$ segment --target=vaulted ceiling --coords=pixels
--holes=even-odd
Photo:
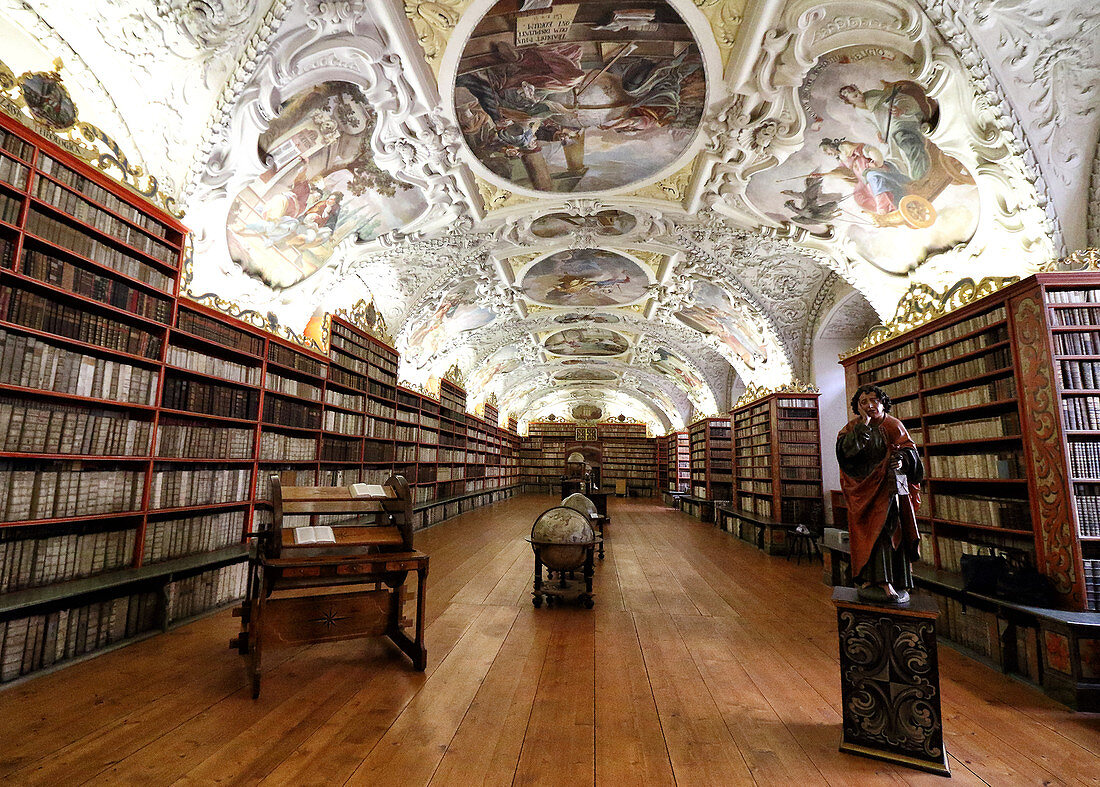
[[[48,70],[56,57],[83,119],[102,128],[159,179],[159,188],[184,208],[194,239],[187,289],[193,297],[300,342],[324,342],[326,314],[341,313],[394,343],[403,355],[402,380],[419,387],[455,368],[466,379],[473,406],[493,395],[503,413],[526,419],[571,413],[578,404],[646,421],[659,432],[726,409],[744,386],[813,380],[809,347],[816,336],[849,338],[890,313],[913,282],[941,289],[963,277],[1022,275],[1055,256],[1099,240],[1100,12],[1083,0],[1054,4],[1030,0],[591,0],[571,3],[558,0],[87,0],[0,0],[1,58],[13,73]]]

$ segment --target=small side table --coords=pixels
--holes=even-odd
[[[904,606],[880,605],[859,600],[855,588],[835,587],[832,598],[837,609],[843,714],[843,734],[840,751],[878,759],[945,776],[950,776],[948,757],[943,737],[935,624],[940,612],[935,600],[926,594],[912,591],[910,603]]]

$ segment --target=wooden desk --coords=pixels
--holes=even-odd
[[[283,487],[278,477],[272,477],[273,523],[253,535],[245,602],[234,611],[242,619],[242,632],[229,643],[246,657],[253,698],[258,697],[262,673],[262,649],[267,645],[294,645],[384,635],[390,638],[411,660],[415,669],[423,671],[427,663],[423,636],[428,556],[413,548],[411,494],[403,476],[393,476],[385,485],[369,490],[347,487]],[[334,543],[296,544],[295,527],[287,526],[286,517],[305,517],[310,524],[332,527]],[[410,572],[415,574],[415,615],[411,635],[407,633],[403,607]]]

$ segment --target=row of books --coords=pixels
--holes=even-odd
[[[1100,325],[1100,307],[1078,307],[1080,308],[1057,309],[1051,311],[1051,321],[1053,326],[1087,326]]]
[[[342,392],[330,388],[325,390],[324,397],[325,403],[331,405],[361,412],[363,411],[366,401],[366,397],[360,395]],[[293,393],[293,391],[285,391],[288,393]]]
[[[324,430],[338,432],[349,435],[361,435],[363,431],[364,419],[361,415],[350,413],[330,410],[326,409],[324,413]]]
[[[247,564],[242,562],[203,572],[194,576],[173,581],[166,587],[166,618],[169,623],[174,623],[240,599],[244,596],[247,573]]]
[[[153,471],[150,488],[149,509],[155,509],[200,506],[250,500],[251,469],[247,468],[179,468],[158,466]]]
[[[1010,350],[1006,345],[984,355],[973,357],[961,362],[939,368],[923,374],[923,383],[925,387],[935,387],[961,379],[965,379],[995,372],[1011,367],[1012,363]]]
[[[1044,293],[1044,298],[1046,303],[1066,304],[1083,302],[1096,303],[1100,302],[1100,289],[1089,289],[1075,290],[1069,289],[1063,290],[1047,289]]]
[[[122,413],[67,405],[51,405],[11,398],[0,398],[0,451],[39,454],[64,454],[118,456],[148,456],[152,429],[152,422],[133,420]]]
[[[312,461],[316,459],[316,440],[312,438],[302,438],[264,430],[261,435],[260,452],[260,459],[270,461]]]
[[[1095,389],[1100,388],[1100,361],[1068,360],[1058,360],[1062,383],[1064,389]]]
[[[800,483],[783,480],[781,487],[781,495],[786,496],[811,497],[820,497],[822,492],[820,483],[816,484],[808,483]]]
[[[0,220],[13,225],[18,224],[22,205],[21,201],[0,191]],[[9,264],[4,267],[11,267]]]
[[[968,407],[980,406],[988,403],[1007,400],[1015,397],[1015,380],[1011,377],[1005,377],[994,381],[954,391],[930,395],[924,398],[926,415]]]
[[[337,367],[329,367],[328,372],[328,379],[332,383],[359,391],[368,391],[370,386],[368,379],[346,371]]]
[[[1072,475],[1077,478],[1100,478],[1100,443],[1076,441],[1070,441],[1068,445],[1070,462],[1070,470]]]
[[[175,278],[166,274],[149,262],[99,240],[32,207],[28,212],[25,228],[27,232],[56,246],[61,247],[85,259],[147,284],[163,292],[171,294]]]
[[[320,403],[323,399],[321,388],[298,380],[289,378],[267,371],[264,377],[264,386],[267,391],[300,398]],[[340,406],[339,401],[345,399],[353,401],[358,400],[360,405],[363,397],[355,397],[341,394],[335,391],[329,391],[325,398],[331,398],[336,406]]]
[[[0,638],[3,644],[0,659],[0,682],[8,682],[23,675],[72,659],[150,630],[157,625],[158,593],[144,592],[96,602],[67,609],[0,622]]]
[[[218,426],[199,423],[162,422],[158,425],[157,440],[157,455],[161,457],[170,457],[221,460],[219,459],[251,459],[255,432],[250,428]]]
[[[259,367],[251,367],[204,353],[170,344],[167,351],[165,362],[170,365],[220,378],[224,380],[255,386],[259,384],[260,372]]]
[[[0,234],[0,268],[13,269],[14,265],[16,245],[14,240],[4,237]],[[0,205],[4,196],[0,193]]]
[[[358,441],[341,440],[329,437],[325,437],[322,441],[320,455],[322,461],[343,462],[360,462],[360,445]]]
[[[79,195],[48,179],[38,177],[34,190],[35,196],[44,202],[125,244],[166,264],[175,265],[178,251],[159,239],[155,238],[118,218]]]
[[[816,429],[812,430],[802,430],[796,431],[780,430],[777,435],[779,440],[785,444],[796,444],[802,442],[813,442],[815,445],[818,437]]]
[[[227,323],[196,312],[180,308],[177,318],[177,327],[181,330],[214,343],[253,355],[260,355],[263,347],[263,339],[235,328]]]
[[[936,518],[957,522],[1004,529],[1025,531],[1031,529],[1031,516],[1028,501],[1024,499],[982,495],[950,494],[936,492],[929,496],[929,502]]]
[[[884,366],[859,373],[857,378],[860,385],[871,383],[875,383],[905,374],[912,373],[915,368],[915,358],[911,356]]]
[[[365,351],[369,356],[372,362],[386,369],[396,372],[398,360],[397,353],[349,331],[343,326],[334,322],[331,327],[331,344],[354,354],[362,355]]]
[[[364,431],[364,436],[379,439],[395,439],[397,430],[394,423],[382,420],[372,418],[367,420]]]
[[[282,366],[302,372],[313,377],[325,378],[327,367],[317,359],[294,350],[284,345],[272,342],[269,346],[268,353],[268,360]]]
[[[977,440],[1020,435],[1020,425],[1018,412],[1013,411],[1004,414],[945,423],[933,423],[926,426],[929,443],[947,443],[959,441]]]
[[[3,461],[0,465],[0,489],[7,490],[0,521],[9,522],[78,517],[140,510],[144,485],[144,472],[121,469],[101,470],[80,469],[80,464],[61,463],[35,468],[28,468]]]
[[[1007,341],[1007,329],[1005,325],[999,324],[992,329],[920,355],[921,366],[927,367],[950,361],[964,355],[984,349]],[[928,381],[931,373],[925,372],[925,385],[937,384]],[[959,373],[958,377],[972,376]]]
[[[742,493],[750,493],[770,495],[772,492],[772,485],[770,481],[746,481],[738,483],[738,491]]]
[[[280,398],[276,396],[269,396],[264,399],[263,412],[263,421],[268,424],[288,426],[305,429],[320,429],[322,421],[322,412],[319,406],[307,403],[301,400]]]
[[[955,538],[937,533],[936,542],[941,570],[961,574],[962,555],[988,554],[1011,557],[1034,547],[1031,542],[1012,535],[1001,536],[994,533],[983,533],[980,541],[972,541]]]
[[[120,280],[79,267],[52,254],[31,249],[24,252],[21,270],[27,276],[53,285],[89,299],[165,324],[171,320],[171,301],[140,289]]]
[[[0,129],[0,148],[10,153],[26,162],[31,162],[34,150],[32,145],[11,132]]]
[[[415,445],[397,445],[395,451],[396,461],[419,462],[436,462],[436,449]]]
[[[1100,611],[1100,560],[1096,559],[1087,559],[1083,560],[1087,609],[1091,611]]]
[[[53,584],[96,575],[110,571],[126,568],[132,565],[136,540],[136,529],[59,534],[41,538],[16,538],[0,542],[0,594]]]
[[[136,207],[124,201],[93,181],[77,173],[44,153],[40,153],[37,164],[39,170],[118,214],[140,226],[144,229],[162,238],[168,238],[168,228]]]
[[[818,467],[792,467],[782,466],[780,473],[781,479],[800,480],[812,480],[821,481],[821,469]]]
[[[919,399],[911,399],[900,402],[894,402],[892,409],[890,414],[899,419],[908,419],[915,418],[921,415]]]
[[[166,408],[238,419],[255,419],[259,404],[259,391],[233,387],[229,387],[206,381],[178,377],[168,374],[164,381],[161,405]]]
[[[918,388],[918,383],[916,375],[912,375],[907,377],[897,379],[893,381],[880,383],[879,387],[892,399],[896,399],[911,395],[917,392]]]
[[[0,319],[29,328],[104,348],[152,359],[159,358],[163,341],[162,337],[141,328],[120,323],[104,315],[87,312],[29,291],[5,286],[0,288]]]
[[[1097,485],[1089,484],[1077,484],[1074,493],[1078,517],[1079,536],[1084,537],[1090,537],[1095,538],[1100,537],[1100,489]]]
[[[940,617],[936,622],[938,634],[966,647],[998,663],[1001,643],[997,614],[991,612],[987,612],[973,605],[968,605],[949,597],[936,595],[940,608]]]
[[[1100,354],[1100,331],[1090,330],[1086,331],[1064,332],[1052,333],[1056,353],[1062,355],[1095,355]]]
[[[1006,319],[1006,311],[1004,306],[999,306],[989,311],[956,323],[919,339],[919,349],[924,350],[962,337],[979,329],[989,327]]]
[[[995,452],[941,455],[933,455],[929,457],[929,465],[930,475],[939,478],[1006,479],[1026,479],[1026,465],[1021,452],[1017,450],[1003,450]]]
[[[146,526],[143,556],[143,562],[149,564],[187,555],[210,552],[242,542],[245,523],[245,511],[235,510],[179,518],[150,520]]]
[[[899,360],[913,354],[913,344],[910,342],[906,342],[888,351],[862,360],[857,363],[857,372],[862,372],[876,368]]]

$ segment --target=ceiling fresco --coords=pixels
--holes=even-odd
[[[475,406],[495,394],[502,417],[568,416],[577,404],[644,421],[657,431],[726,411],[743,388],[815,380],[814,335],[846,335],[890,314],[912,284],[942,291],[963,277],[1022,275],[1100,235],[1100,181],[1094,177],[1100,114],[1093,111],[1100,58],[1088,37],[1100,27],[1100,12],[1082,0],[1054,9],[1038,0],[962,5],[912,0],[779,0],[762,4],[737,0],[374,0],[195,3],[105,0],[81,2],[0,0],[6,63],[15,73],[46,70],[60,56],[81,118],[107,129],[183,208],[194,238],[184,286],[189,297],[296,341],[323,349],[326,314],[346,315],[402,352],[401,381],[422,388],[457,365]],[[836,305],[843,292],[843,331]]]
[[[815,233],[836,233],[852,243],[861,255],[891,273],[902,275],[923,261],[929,253],[967,241],[975,232],[980,206],[975,178],[965,165],[930,139],[940,123],[951,123],[922,85],[912,80],[914,62],[898,51],[881,47],[854,46],[828,54],[813,67],[798,90],[798,99],[808,119],[804,146],[780,166],[751,179],[746,197],[775,221],[792,223]]]
[[[649,275],[639,263],[617,252],[601,249],[574,249],[555,253],[535,263],[524,272],[521,284],[523,293],[533,301],[542,305],[572,307],[614,306],[632,303],[645,295],[649,286]]]
[[[283,290],[309,277],[328,262],[335,248],[346,238],[365,243],[420,216],[428,206],[422,194],[409,184],[397,180],[375,164],[370,144],[377,116],[358,86],[344,82],[329,82],[301,93],[282,105],[267,131],[259,139],[259,158],[271,162],[267,169],[238,194],[231,205],[226,230],[231,259],[273,290]]]
[[[490,177],[506,185],[543,193],[604,191],[630,185],[656,174],[681,156],[700,124],[706,98],[706,81],[700,52],[689,27],[667,2],[642,1],[626,7],[621,2],[596,0],[580,3],[528,3],[529,10],[519,11],[515,0],[502,0],[488,9],[463,46],[454,81],[454,111],[466,145]]]

